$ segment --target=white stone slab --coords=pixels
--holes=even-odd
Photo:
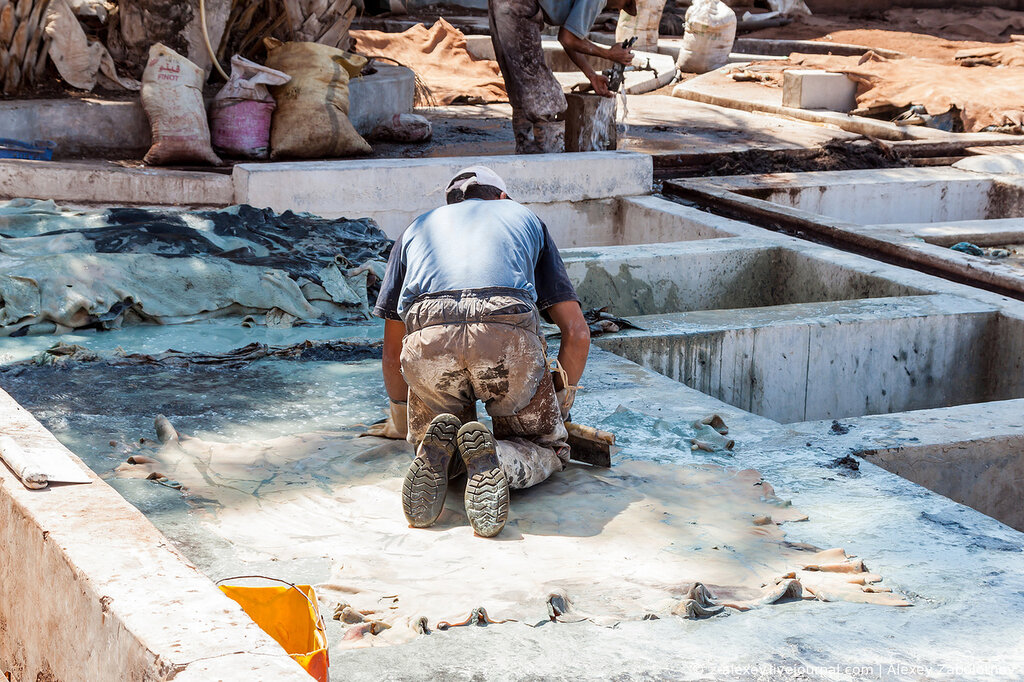
[[[856,108],[856,83],[843,74],[827,72],[822,70],[801,69],[784,71],[782,102],[783,106],[804,109],[822,109],[846,113]]]
[[[653,161],[647,154],[624,152],[598,152],[594,153],[415,159],[383,159],[255,164],[241,164],[234,167],[235,202],[280,210],[304,211],[327,217],[372,217],[393,237],[418,215],[444,204],[443,188],[460,169],[474,165],[487,165],[504,178],[511,198],[526,204],[543,204],[649,194],[653,180]]]

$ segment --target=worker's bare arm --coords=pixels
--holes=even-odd
[[[400,358],[405,331],[405,325],[401,320],[385,320],[384,339],[382,358],[382,368],[385,387],[390,399],[396,402],[406,402],[408,395],[408,387],[404,378],[401,373],[401,365]]]
[[[598,45],[589,40],[577,36],[564,27],[560,27],[558,39],[568,55],[570,51],[580,54],[603,58],[618,63],[629,65],[633,59],[633,52],[619,44],[608,47]]]
[[[589,80],[596,94],[606,97],[612,96],[608,86],[608,79],[602,74],[596,73],[589,61],[584,54],[575,51],[567,47],[564,50],[571,60]]]
[[[577,385],[584,371],[590,347],[590,332],[589,327],[585,320],[579,303],[575,301],[565,301],[552,306],[546,311],[554,323],[559,327],[561,334],[561,342],[558,360],[564,370],[571,385]]]

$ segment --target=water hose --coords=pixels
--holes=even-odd
[[[206,47],[209,55],[212,61],[213,65],[225,81],[229,80],[229,76],[223,69],[219,63],[210,41],[206,19],[205,4],[205,0],[199,0],[199,6],[201,26]]]

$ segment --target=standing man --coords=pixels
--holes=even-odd
[[[446,187],[446,205],[418,217],[394,244],[374,314],[385,319],[383,375],[392,406],[392,416],[382,433],[400,434],[407,420],[407,438],[417,450],[403,484],[403,509],[411,527],[431,526],[442,512],[450,472],[466,469],[465,511],[476,534],[491,538],[503,528],[508,515],[509,489],[534,486],[565,467],[570,457],[565,422],[589,353],[590,333],[577,296],[544,223],[527,208],[507,198],[504,181],[490,169],[478,166],[461,170]],[[539,325],[542,311],[562,330],[558,360],[566,378],[556,390]],[[482,401],[493,421],[494,435],[476,420],[476,400]]]
[[[596,72],[589,62],[588,55],[627,65],[631,63],[633,56],[631,51],[619,45],[604,47],[591,42],[587,37],[597,16],[602,9],[623,10],[634,17],[637,13],[636,0],[489,0],[489,23],[495,54],[505,83],[513,113],[512,121],[517,153],[541,153],[560,152],[564,150],[565,112],[567,105],[561,86],[545,62],[540,35],[545,23],[559,27],[558,39],[567,55],[586,76],[597,94],[610,97],[607,78]]]

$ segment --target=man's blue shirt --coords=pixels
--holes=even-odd
[[[539,0],[539,4],[545,15],[546,22],[552,25],[564,27],[579,38],[587,39],[589,33],[598,15],[605,6],[606,0]]]
[[[472,199],[435,209],[417,218],[394,244],[374,311],[375,315],[388,319],[401,319],[403,313],[416,298],[425,294],[499,287],[517,289],[536,302],[540,311],[566,300],[579,300],[566,274],[563,262],[542,221],[529,209],[511,200],[487,200]]]

